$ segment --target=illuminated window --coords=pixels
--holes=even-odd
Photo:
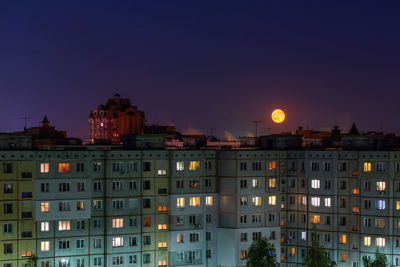
[[[381,210],[385,210],[385,200],[377,200],[376,203],[376,209]]]
[[[42,222],[40,223],[41,227],[41,232],[48,232],[49,230],[49,222]]]
[[[319,207],[320,205],[320,198],[318,197],[312,197],[311,200],[311,205],[315,207]]]
[[[158,262],[158,266],[167,266],[167,261],[165,260],[159,260]]]
[[[359,212],[359,208],[357,207],[353,207],[352,210],[353,213],[358,213]]]
[[[49,212],[50,208],[50,203],[48,202],[42,202],[41,205],[41,211],[42,213],[47,212]]]
[[[180,162],[176,162],[176,170],[179,171],[183,171],[184,169],[184,162],[182,161],[178,161]]]
[[[102,200],[93,200],[93,208],[94,210],[98,210],[102,209]]]
[[[276,186],[276,178],[273,178],[269,179],[269,188],[275,188]]]
[[[367,247],[371,246],[371,237],[369,236],[365,236],[364,239],[364,246],[369,246]]]
[[[276,162],[274,161],[270,161],[269,164],[269,170],[275,170],[276,168]]]
[[[346,262],[347,261],[347,257],[346,253],[341,253],[340,261],[342,262]]]
[[[293,247],[289,249],[289,254],[292,256],[296,255],[295,254],[295,248]]]
[[[343,235],[340,235],[340,243],[342,244],[346,244],[347,242],[347,236],[345,234],[341,234]]]
[[[50,249],[50,241],[41,241],[41,250],[42,252],[49,251]]]
[[[320,215],[312,215],[311,218],[311,223],[315,224],[319,224],[320,222]]]
[[[400,210],[400,201],[396,201],[396,210]]]
[[[261,197],[252,197],[252,205],[255,206],[260,206],[262,201]]]
[[[115,247],[122,247],[125,245],[123,244],[124,238],[122,237],[113,237],[112,240],[112,246]]]
[[[167,206],[158,206],[158,212],[166,212],[167,210]]]
[[[306,233],[307,232],[301,232],[301,240],[306,240],[306,235],[307,237]]]
[[[301,198],[301,202],[303,206],[307,205],[307,197],[306,196],[302,196]]]
[[[271,204],[272,206],[276,205],[276,196],[269,196],[268,202],[270,206]]]
[[[84,201],[77,201],[77,209],[78,211],[82,211],[85,210],[84,205]]]
[[[167,248],[167,242],[159,242],[158,244],[158,248]]]
[[[147,226],[151,226],[151,218],[149,217],[144,217],[143,220],[143,225],[147,227]]]
[[[320,180],[316,179],[315,179],[311,181],[311,187],[314,189],[319,189],[320,187]]]
[[[32,256],[32,251],[22,251],[21,253],[21,257],[28,257]]]
[[[377,183],[376,181],[376,190],[379,191],[384,191],[386,188],[386,183],[382,181],[378,181]]]
[[[177,243],[183,243],[184,242],[184,238],[183,234],[177,234]]]
[[[359,172],[356,170],[355,169],[352,173],[353,176],[359,176]]]
[[[354,188],[353,191],[353,195],[358,195],[359,193],[359,189]]]
[[[189,164],[189,170],[191,171],[195,171],[199,170],[200,164],[200,162],[198,161],[190,161]]]
[[[206,196],[206,205],[208,206],[212,206],[213,204],[213,197],[211,196]]]
[[[59,168],[59,173],[66,173],[70,172],[70,164],[68,163],[59,163],[58,166],[59,166],[58,170]]]
[[[375,222],[375,227],[380,229],[384,229],[385,227],[385,220],[383,219],[376,219]]]
[[[165,170],[158,170],[158,176],[163,176],[167,175],[167,171]]]
[[[70,229],[70,221],[59,221],[59,223],[58,230],[61,231],[69,231]]]
[[[112,228],[123,228],[124,219],[120,218],[114,218],[116,219],[112,219]]]
[[[158,230],[167,230],[167,224],[158,224]]]
[[[324,200],[325,204],[324,202],[325,207],[331,207],[331,198],[325,198]]]
[[[200,206],[200,197],[190,197],[190,206]]]
[[[379,237],[378,236],[375,240],[375,245],[378,247],[385,247],[385,238]]]
[[[49,163],[41,163],[40,166],[40,172],[43,173],[48,173],[49,171]]]
[[[185,207],[185,198],[181,197],[182,198],[177,198],[177,207]]]
[[[364,162],[364,172],[371,172],[371,163],[369,162]]]
[[[259,180],[257,179],[252,179],[252,186],[253,188],[257,188],[261,187],[261,184]]]
[[[246,258],[246,250],[241,250],[240,253],[240,258],[241,260],[245,260]]]

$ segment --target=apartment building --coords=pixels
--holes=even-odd
[[[38,267],[127,266],[215,266],[228,267],[245,266],[248,248],[254,239],[265,236],[276,246],[278,259],[282,266],[300,266],[313,239],[318,239],[325,249],[329,257],[341,266],[361,267],[363,255],[372,257],[377,249],[386,254],[390,264],[400,266],[400,151],[373,151],[313,149],[293,150],[234,149],[222,150],[205,149],[147,150],[89,150],[81,149],[61,151],[0,151],[0,225],[0,265],[4,267],[19,267],[33,254],[38,256]],[[312,232],[314,226],[318,233]]]

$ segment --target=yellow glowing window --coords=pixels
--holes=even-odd
[[[319,224],[320,222],[320,216],[318,215],[312,215],[311,218],[311,223],[315,224]]]
[[[191,171],[195,171],[199,170],[200,164],[200,162],[198,161],[190,161],[189,164],[189,170]]]
[[[371,172],[371,163],[369,162],[364,162],[364,172]]]
[[[206,196],[206,205],[208,206],[212,206],[213,204],[213,197],[211,196]]]
[[[32,256],[32,251],[22,251],[21,253],[21,257],[28,257]]]
[[[276,162],[274,161],[270,161],[269,164],[269,170],[275,170],[276,168]]]
[[[158,266],[167,266],[167,261],[165,260],[159,260],[158,262]]]
[[[359,189],[355,188],[353,190],[353,195],[358,195],[359,193]]]
[[[50,203],[48,202],[42,202],[41,205],[41,212],[49,212],[50,208]]]
[[[77,210],[83,211],[85,209],[84,206],[84,201],[77,201]]]
[[[294,249],[293,247],[289,249],[289,254],[292,256],[296,255],[295,254],[295,247]]]
[[[376,218],[375,223],[376,228],[383,229],[385,228],[385,220],[383,219],[377,219]]]
[[[400,201],[396,201],[396,210],[400,210]]]
[[[369,236],[365,236],[364,239],[364,246],[369,246],[367,247],[371,246],[371,237]]]
[[[40,172],[43,173],[48,173],[49,171],[49,163],[41,163],[40,166]]]
[[[167,230],[167,224],[158,224],[158,230]]]
[[[70,172],[70,164],[68,163],[60,163],[58,164],[59,168],[59,173],[66,173]]]
[[[246,250],[241,250],[240,253],[240,258],[241,260],[245,260],[246,258]]]
[[[167,248],[167,242],[159,242],[158,244],[158,248]]]
[[[271,178],[270,180],[269,178],[269,188],[275,188],[276,186],[276,179],[275,178]]]
[[[260,206],[262,201],[262,198],[260,197],[253,197],[252,200],[252,205],[255,206]]]
[[[167,211],[167,207],[165,206],[158,206],[158,212],[166,212]]]
[[[190,197],[190,206],[200,206],[200,197]]]
[[[182,198],[177,198],[177,207],[185,207],[185,198],[181,197]]]
[[[347,236],[345,234],[341,234],[343,235],[340,235],[340,243],[342,244],[346,244],[347,242]]]
[[[184,238],[183,234],[177,234],[177,243],[183,243],[184,242]]]
[[[352,210],[353,213],[358,213],[359,212],[359,208],[357,207],[353,207]]]
[[[282,262],[285,258],[284,255],[281,255],[281,260]]]
[[[112,219],[112,228],[123,228],[123,223],[125,221],[121,218],[115,218],[117,219]]]
[[[268,202],[270,206],[271,204],[272,206],[276,205],[276,196],[269,196]]]
[[[376,190],[379,191],[384,191],[386,188],[386,182],[381,181],[377,181],[379,182],[376,182]]]
[[[41,241],[41,250],[42,252],[47,251],[51,250],[50,249],[50,241]]]

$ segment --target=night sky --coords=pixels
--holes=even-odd
[[[230,133],[236,136],[254,133],[254,120],[263,120],[262,133],[266,133],[269,126],[274,131],[294,130],[301,125],[308,128],[325,130],[336,124],[348,129],[354,120],[362,131],[374,130],[400,131],[399,101],[400,95],[400,1],[169,1],[25,1],[3,1],[0,6],[0,89],[2,101],[0,107],[0,132],[22,130],[24,123],[22,116],[31,116],[27,126],[37,126],[45,113],[58,130],[67,130],[69,136],[88,137],[88,116],[90,111],[118,91],[145,112],[148,123],[175,124],[178,130],[194,133],[198,131],[208,134],[215,127],[214,133],[220,136]],[[287,112],[287,121],[278,127],[270,121],[270,112],[279,107]]]

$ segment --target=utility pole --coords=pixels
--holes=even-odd
[[[258,124],[262,123],[263,122],[259,120],[256,120],[252,122],[255,124],[255,137],[258,137]]]
[[[33,117],[23,116],[25,117],[21,117],[21,119],[24,119],[24,130],[28,129],[27,128],[27,120],[32,119],[33,119]]]

